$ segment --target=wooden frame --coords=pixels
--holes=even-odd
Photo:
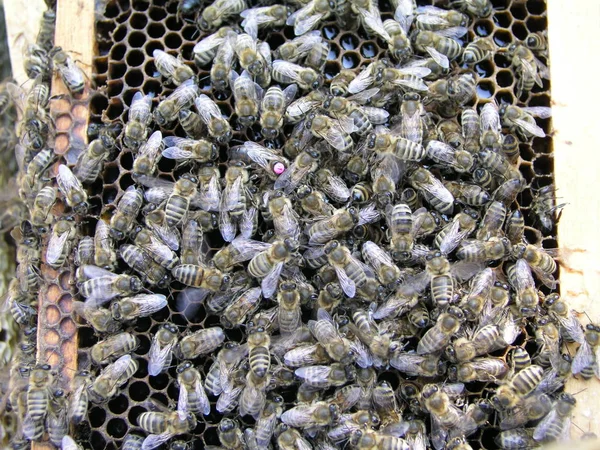
[[[551,79],[551,96],[553,109],[555,182],[560,202],[567,202],[558,225],[558,241],[561,252],[560,286],[561,294],[580,315],[582,322],[600,323],[600,300],[596,297],[600,292],[600,229],[597,222],[600,217],[600,195],[597,190],[600,164],[600,126],[596,109],[600,102],[600,96],[588,76],[595,73],[598,65],[593,59],[600,41],[600,6],[594,1],[581,0],[574,2],[562,0],[548,0],[548,12]],[[567,392],[576,393],[577,405],[572,421],[585,432],[593,432],[600,437],[600,422],[597,417],[600,403],[600,381],[595,378],[588,381],[572,379],[567,383]],[[574,439],[582,434],[573,426],[571,431]]]
[[[600,166],[600,126],[596,109],[600,102],[600,96],[594,84],[596,44],[600,41],[600,7],[594,0],[571,2],[564,0],[548,0],[548,10],[554,139],[555,182],[560,200],[568,203],[564,210],[558,227],[559,243],[562,250],[561,261],[561,292],[584,321],[600,322],[600,299],[594,298],[600,291],[600,230],[596,223],[600,215],[600,194],[595,190]],[[92,75],[93,59],[96,50],[95,35],[94,0],[58,0],[55,44],[73,53],[90,79]],[[596,416],[600,399],[600,382],[596,379],[585,381],[571,379],[567,385],[567,392],[577,393],[577,406],[572,421],[584,431],[573,428],[571,437],[576,438],[583,432],[592,432],[600,436],[600,423]],[[9,1],[5,2],[10,46],[14,49],[16,32],[26,26],[10,17],[26,17],[25,10],[14,11],[19,4],[33,5],[40,15],[39,0]],[[77,340],[65,349],[69,363],[64,373],[72,375],[77,367]],[[52,89],[53,95],[66,93],[61,81],[54,79]],[[11,50],[14,71],[22,69],[22,59]],[[48,444],[32,443],[32,449],[54,448]]]

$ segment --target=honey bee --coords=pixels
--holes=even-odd
[[[364,261],[374,268],[380,282],[385,286],[394,287],[400,282],[401,272],[400,270],[393,261],[391,256],[380,247],[371,241],[366,241],[362,247],[362,253]]]
[[[320,169],[312,176],[315,187],[319,188],[332,200],[339,203],[343,203],[349,200],[351,192],[342,178],[334,174],[330,169]],[[368,223],[379,219],[378,213],[371,204],[358,211],[358,223]]]
[[[94,265],[109,270],[116,268],[116,253],[114,249],[114,245],[112,239],[109,226],[103,219],[99,219],[97,223],[94,238]]]
[[[296,36],[301,36],[318,26],[319,23],[329,18],[335,9],[335,5],[325,0],[311,0],[302,6],[304,7],[297,10],[288,17],[286,21],[286,25],[294,27],[294,32]]]
[[[199,330],[182,338],[178,343],[175,351],[180,359],[194,359],[201,355],[211,353],[222,344],[225,339],[225,335],[223,331],[220,327],[212,327]]]
[[[176,89],[158,104],[153,114],[155,122],[160,126],[163,126],[172,122],[177,119],[179,111],[185,108],[189,108],[193,104],[199,93],[199,88],[193,79],[188,79],[180,84]]]
[[[353,353],[350,348],[350,342],[340,334],[330,314],[325,309],[319,309],[317,313],[317,320],[309,320],[308,326],[312,334],[325,349],[328,355],[334,360],[340,362],[346,362],[351,361],[353,357]]]
[[[163,142],[166,148],[162,152],[162,156],[167,158],[176,160],[184,163],[194,161],[201,163],[212,161],[218,156],[218,149],[215,144],[207,140],[201,138],[197,140],[190,139],[171,136],[167,136]]]
[[[262,78],[265,84],[269,84],[270,80],[269,71],[269,67],[271,60],[270,48],[267,42],[259,42],[256,38],[246,33],[242,33],[237,38],[234,49],[240,62],[240,66],[252,76]],[[262,85],[264,83],[258,83]]]
[[[309,405],[301,405],[288,409],[281,415],[280,419],[284,424],[298,428],[308,428],[329,426],[338,420],[339,411],[337,406],[323,402],[317,402]]]
[[[283,411],[283,398],[278,395],[273,395],[268,401],[261,415],[257,421],[254,431],[257,446],[268,446],[274,433],[280,417]],[[248,441],[247,434],[246,436],[246,441]]]
[[[150,450],[156,448],[176,435],[183,434],[190,432],[196,427],[197,421],[195,416],[191,413],[184,414],[178,411],[172,412],[164,412],[152,411],[150,412],[143,412],[138,418],[138,422],[141,428],[150,434],[143,440],[142,448]]]
[[[85,82],[85,76],[82,70],[77,66],[75,62],[67,53],[63,51],[61,47],[55,47],[47,54],[52,60],[53,66],[60,76],[64,84],[72,95],[79,95],[83,93]]]
[[[587,324],[585,328],[584,340],[582,340],[573,360],[571,369],[574,375],[580,374],[585,379],[589,379],[596,375],[596,377],[600,379],[600,354],[598,350],[600,349],[600,327],[593,324]]]
[[[84,370],[77,373],[72,380],[72,392],[69,405],[68,416],[71,422],[76,425],[85,419],[87,415],[89,397],[87,389],[90,384],[92,379],[90,373]]]
[[[531,365],[518,372],[507,382],[498,388],[494,397],[492,397],[492,401],[498,409],[504,409],[512,407],[518,403],[520,399],[524,397],[535,389],[542,379],[544,371],[542,367],[535,365]]]
[[[157,376],[168,368],[171,363],[173,350],[177,343],[178,336],[177,329],[174,325],[168,323],[162,325],[154,336],[149,350],[148,373],[151,376]]]
[[[437,31],[452,27],[466,27],[469,23],[469,18],[467,15],[455,10],[447,10],[427,5],[429,6],[421,6],[417,8],[417,15],[415,19],[415,25],[418,30],[422,30]]]
[[[146,139],[148,134],[148,128],[152,119],[151,111],[153,94],[144,95],[139,91],[134,94],[128,113],[128,121],[125,127],[123,139],[123,144],[134,151],[138,149]]]
[[[285,23],[287,18],[290,14],[290,10],[286,6],[280,5],[271,5],[273,6],[256,7],[242,11],[239,16],[244,19],[241,24],[241,25],[246,33],[256,38],[260,28],[271,28],[282,27]]]
[[[330,313],[338,306],[341,301],[343,297],[344,293],[339,283],[327,283],[321,291],[317,299],[317,304],[319,308],[321,308]]]
[[[50,59],[47,50],[37,44],[32,44],[28,44],[24,52],[24,59],[23,63],[25,72],[30,79],[44,78],[48,78],[51,60]]]
[[[311,113],[308,117],[305,124],[306,128],[316,137],[324,140],[335,149],[341,152],[349,152],[352,148],[354,143],[349,134],[355,131],[355,127],[353,121],[349,116],[342,119],[335,120],[320,114]]]
[[[179,257],[150,230],[146,229],[141,229],[136,231],[133,243],[142,249],[157,263],[169,270],[173,269],[179,262]]]
[[[141,191],[134,186],[129,186],[117,204],[116,210],[111,217],[110,222],[110,235],[117,240],[122,240],[130,233],[133,228],[135,219],[138,215],[143,203],[143,196]]]
[[[185,361],[177,366],[177,377],[180,388],[178,402],[178,414],[185,415],[190,411],[194,413],[200,413],[207,416],[210,412],[210,404],[204,389],[200,373],[194,368],[191,362]]]
[[[67,257],[70,253],[72,243],[76,234],[76,230],[72,222],[68,220],[62,220],[55,223],[52,230],[46,254],[46,263],[50,266],[56,269],[60,268],[64,263]]]
[[[244,127],[248,127],[258,120],[260,102],[263,96],[263,91],[261,87],[252,80],[250,75],[245,69],[240,76],[234,71],[231,72],[230,78],[233,89],[233,93],[235,101],[235,108],[238,122]]]
[[[297,93],[298,88],[294,83],[282,90],[279,86],[271,86],[265,93],[261,103],[260,123],[262,128],[261,133],[268,139],[275,139],[281,131],[283,126],[283,118],[288,106],[293,100]]]
[[[520,43],[512,43],[506,49],[502,49],[511,60],[511,66],[517,75],[516,93],[519,98],[522,94],[530,92],[534,85],[543,86],[542,78],[549,79],[549,70],[534,54],[527,46]]]
[[[155,49],[153,52],[154,63],[156,68],[165,79],[167,83],[172,83],[176,86],[180,85],[188,79],[195,79],[194,71],[180,60],[159,49]]]
[[[192,264],[180,264],[172,269],[172,273],[173,277],[185,285],[202,288],[214,292],[226,289],[229,283],[230,278],[217,269],[202,265]]]
[[[27,413],[25,421],[39,422],[44,419],[48,412],[50,400],[50,387],[54,379],[55,374],[48,364],[35,366],[31,371],[29,377],[29,385],[27,389]]]
[[[248,336],[249,360],[250,370],[257,378],[264,378],[269,370],[271,365],[269,352],[270,338],[269,334],[261,327],[250,329]]]
[[[451,214],[454,208],[454,197],[434,175],[426,169],[421,167],[414,171],[409,177],[409,182],[417,191],[421,193],[426,200],[438,211],[443,214]]]
[[[255,164],[265,171],[268,176],[272,179],[274,179],[288,168],[290,164],[288,160],[282,156],[277,152],[260,145],[251,141],[246,141],[242,146],[236,147],[230,149],[230,154],[243,160],[251,164]]]
[[[535,392],[525,398],[513,408],[512,408],[504,413],[500,423],[500,428],[503,430],[513,429],[525,425],[528,421],[539,420],[548,414],[552,407],[552,401],[547,395],[534,393]]]
[[[390,359],[390,365],[409,376],[417,376],[429,378],[443,375],[446,370],[445,364],[440,360],[439,356],[433,355],[422,356],[414,353],[404,352],[394,352]]]
[[[486,241],[474,240],[463,241],[456,254],[458,258],[470,262],[481,262],[497,260],[507,256],[510,252],[510,242],[505,238],[499,238],[493,237]]]
[[[463,62],[468,65],[473,65],[479,63],[484,60],[490,58],[495,50],[495,46],[489,39],[483,38],[479,38],[468,44],[465,48],[463,54]]]
[[[493,6],[489,0],[451,0],[450,5],[453,8],[457,8],[458,10],[466,12],[474,16],[479,17],[486,17],[490,15],[493,10]]]
[[[561,332],[564,338],[570,341],[580,343],[584,341],[584,333],[580,324],[573,311],[569,307],[565,301],[560,298],[559,294],[554,293],[544,297],[543,305],[547,310],[550,317],[553,318],[560,327]]]
[[[295,347],[285,353],[284,360],[285,364],[290,367],[297,367],[316,366],[316,365],[329,363],[331,360],[323,345],[318,343],[316,344],[306,344]]]
[[[221,144],[227,143],[232,137],[232,131],[228,121],[223,116],[217,104],[207,96],[201,93],[194,101],[196,108],[201,119],[208,128],[209,135]]]
[[[124,262],[141,276],[144,282],[154,285],[164,286],[169,281],[169,277],[165,268],[153,260],[148,253],[141,248],[137,246],[129,244],[124,244],[119,248],[119,253]]]
[[[202,31],[207,31],[218,28],[231,17],[236,16],[247,8],[247,3],[243,0],[216,0],[209,6],[204,9],[197,19],[197,24]]]
[[[241,393],[239,403],[239,412],[241,416],[249,415],[256,419],[259,417],[263,410],[266,403],[266,389],[270,382],[270,375],[268,374],[264,377],[258,377],[251,371],[249,371],[246,376],[246,383]]]
[[[218,426],[218,434],[221,444],[224,448],[233,450],[234,449],[243,448],[244,444],[243,434],[239,428],[238,424],[234,421],[227,418],[223,418],[220,422]]]
[[[305,67],[283,60],[275,60],[272,64],[272,76],[275,81],[284,84],[289,84],[296,83],[300,89],[307,90],[307,91],[319,89],[323,83],[323,77],[318,72],[311,68]]]
[[[79,285],[79,291],[82,296],[86,298],[86,304],[93,306],[99,306],[109,301],[118,296],[125,296],[139,292],[142,288],[142,284],[138,277],[132,276],[115,274],[107,270],[94,266],[86,265],[88,266],[81,266],[79,269],[88,279]]]
[[[533,439],[538,442],[543,441],[568,440],[570,435],[571,415],[576,403],[575,397],[567,393],[561,393],[550,411],[535,428],[533,432]]]
[[[234,297],[233,301],[226,307],[221,316],[221,321],[226,328],[233,328],[241,325],[245,322],[247,317],[255,312],[259,306],[261,298],[261,288],[257,287],[242,291]]]
[[[429,157],[434,161],[439,164],[453,168],[456,172],[461,173],[469,172],[472,168],[474,164],[473,156],[468,151],[456,149],[449,145],[439,141],[434,140],[430,140],[427,146],[427,152]]]
[[[183,109],[179,111],[178,116],[179,123],[184,131],[188,138],[193,139],[198,139],[202,137],[203,129],[203,124],[198,114],[189,110]]]
[[[128,382],[138,368],[138,362],[129,355],[124,355],[111,364],[105,367],[89,386],[87,390],[91,400],[95,403],[101,403],[108,400],[117,394],[118,388]]]
[[[556,271],[556,263],[550,253],[544,249],[530,244],[518,243],[513,248],[512,253],[515,258],[520,258],[524,259],[542,283],[551,288],[555,287],[557,283],[552,274]]]
[[[478,358],[471,361],[462,363],[449,369],[449,376],[452,381],[468,382],[472,382],[476,381],[485,382],[491,381],[496,382],[504,377],[508,373],[509,369],[508,364],[500,358]]]
[[[275,241],[269,249],[261,252],[254,256],[250,262],[248,267],[248,271],[251,276],[262,279],[261,284],[264,298],[271,298],[276,291],[281,273],[285,264],[289,262],[298,248],[298,242],[290,239]]]
[[[360,294],[364,287],[368,287],[369,279],[375,275],[370,272],[366,273],[368,268],[362,264],[353,256],[348,248],[337,241],[330,241],[323,249],[329,263],[334,269],[339,281],[341,288],[348,297],[352,298],[356,296],[357,292]]]
[[[551,117],[551,108],[547,107],[519,107],[511,105],[502,105],[499,110],[500,117],[503,125],[515,132],[524,140],[529,140],[535,137],[545,137],[546,135],[543,129],[536,124],[535,117],[546,119]]]
[[[496,238],[500,235],[506,216],[507,210],[503,203],[496,201],[492,201],[487,207],[486,211],[477,231],[476,238],[480,240],[488,240],[493,237]]]
[[[412,47],[406,30],[400,22],[391,19],[387,19],[382,23],[383,28],[390,38],[387,40],[389,50],[392,56],[401,64],[405,63],[412,55]]]
[[[85,212],[88,208],[87,199],[87,194],[78,178],[73,173],[65,164],[60,164],[58,170],[58,175],[56,179],[59,191],[61,192],[68,206],[70,206],[76,213],[81,214]]]
[[[300,306],[301,298],[296,283],[290,281],[286,281],[281,283],[279,291],[277,295],[277,301],[279,305],[278,315],[277,317],[281,334],[291,334],[298,328],[301,323],[301,311]]]
[[[166,220],[166,212],[162,209],[155,209],[147,214],[145,217],[145,224],[150,229],[172,250],[179,250],[180,236],[177,229],[170,227]]]
[[[463,27],[452,27],[443,30],[435,31],[422,30],[417,32],[414,39],[415,49],[427,53],[443,68],[448,68],[450,61],[457,59],[462,53],[462,49],[461,45],[456,39],[460,38],[466,33],[467,29]]]
[[[258,253],[265,251],[270,248],[271,244],[266,243],[249,239],[243,236],[239,236],[228,245],[220,250],[213,256],[212,261],[217,268],[225,272],[230,270],[233,266],[242,262],[250,260],[255,257]]]
[[[116,142],[110,135],[104,134],[103,136],[92,141],[86,150],[79,155],[76,165],[73,172],[82,183],[93,183],[98,177],[105,161],[110,156],[110,152],[115,148]]]
[[[91,349],[91,357],[94,362],[99,365],[105,365],[117,359],[125,354],[128,354],[134,351],[139,345],[139,341],[137,337],[127,332],[123,332],[109,337],[93,345]]]
[[[417,348],[417,354],[421,355],[434,353],[447,346],[451,338],[460,328],[464,320],[464,314],[459,308],[452,306],[439,316],[434,326],[425,333],[419,342]]]
[[[121,324],[115,320],[108,309],[94,307],[92,306],[87,306],[82,302],[73,302],[73,310],[90,325],[93,327],[96,332],[103,333],[114,333],[120,330]]]
[[[235,40],[237,33],[230,27],[226,26],[222,26],[214,33],[207,36],[202,39],[193,47],[192,52],[194,56],[194,61],[197,66],[202,67],[207,65],[215,60],[217,52],[225,42],[232,38]],[[228,75],[227,71],[226,78]]]
[[[405,440],[379,431],[373,431],[366,428],[363,430],[358,430],[353,432],[349,441],[351,445],[358,449],[362,450],[389,449],[407,450],[410,448]]]
[[[470,184],[462,182],[451,181],[447,181],[443,183],[453,196],[454,196],[456,200],[470,206],[481,207],[488,203],[492,197],[488,192],[481,187],[475,184]]]
[[[310,245],[317,245],[324,244],[346,232],[352,230],[359,220],[359,213],[357,209],[353,207],[336,210],[331,217],[315,222],[307,231]]]

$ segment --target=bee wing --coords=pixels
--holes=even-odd
[[[434,159],[436,161],[452,166],[455,162],[455,150],[451,146],[440,141],[434,140],[430,140],[427,146],[427,152],[430,158]]]
[[[212,177],[207,185],[200,188],[197,195],[198,199],[198,203],[201,208],[206,211],[218,211],[221,201],[221,192],[218,177]]]
[[[53,265],[57,263],[61,256],[62,256],[63,250],[68,239],[70,234],[68,231],[59,235],[53,233],[49,241],[47,250],[46,255],[46,260],[49,265]]]
[[[74,61],[73,59],[69,57],[66,62],[66,66],[58,66],[59,70],[64,78],[68,84],[79,84],[84,82],[84,74]]]
[[[412,0],[399,0],[395,3],[397,4],[394,14],[394,18],[400,25],[404,32],[408,34],[409,31],[414,18],[414,4]]]
[[[569,311],[567,318],[557,314],[553,314],[554,317],[560,324],[565,330],[566,333],[575,341],[580,343],[585,340],[585,335],[580,323],[574,315],[572,311]]]
[[[370,367],[374,365],[374,358],[372,354],[366,345],[359,339],[355,338],[356,339],[349,340],[349,345],[350,349],[354,352],[355,362],[358,366],[362,368],[366,368]]]
[[[371,88],[358,93],[348,97],[348,101],[349,100],[353,101],[362,105],[363,104],[367,102],[370,98],[374,96],[380,92],[380,88]],[[383,109],[381,108],[373,108],[376,109]],[[368,108],[363,108],[366,109]]]
[[[458,26],[446,28],[445,29],[436,31],[435,33],[441,36],[457,40],[464,36],[468,31],[468,27]]]
[[[302,67],[296,64],[287,61],[281,60],[275,60],[272,64],[273,70],[281,73],[282,75],[291,79],[295,82],[299,80],[298,70],[302,70]]]
[[[84,265],[79,268],[88,279],[92,279],[102,277],[109,277],[113,278],[117,276],[117,275],[105,269],[96,266],[90,265]]]
[[[139,316],[142,317],[150,315],[153,313],[158,311],[167,306],[168,302],[166,296],[161,294],[140,294],[135,296],[127,298],[131,301],[140,305],[139,308]]]
[[[210,292],[209,290],[201,288],[187,287],[177,295],[175,306],[175,310],[183,313],[184,316],[189,319],[193,318],[200,307]]]
[[[312,421],[312,414],[314,409],[314,405],[301,405],[292,408],[286,411],[281,415],[280,420],[287,425],[292,426],[299,427],[303,427]]]
[[[176,251],[179,249],[179,242],[180,238],[178,229],[168,227],[166,224],[163,225],[154,224],[150,225],[150,227],[153,231],[171,250]]]
[[[515,119],[513,122],[523,130],[534,136],[539,137],[545,137],[546,135],[543,129],[536,124],[535,123],[531,123],[523,119]]]
[[[550,118],[552,115],[552,110],[550,107],[534,106],[532,107],[522,107],[521,109],[526,112],[532,115],[533,116],[544,119]]]
[[[199,377],[195,380],[194,387],[194,392],[199,402],[200,412],[204,415],[210,415],[210,403],[208,399],[205,391],[202,385]]]
[[[158,376],[164,369],[164,368],[170,364],[172,357],[172,351],[178,341],[175,340],[162,348],[155,335],[155,337],[152,342],[149,352],[148,372],[150,376]]]
[[[232,219],[227,211],[221,210],[219,217],[219,229],[223,238],[227,242],[231,242],[235,238],[236,232],[236,226]]]
[[[382,124],[386,122],[389,116],[389,112],[382,108],[372,107],[362,107],[361,109],[367,116],[372,124]]]
[[[275,230],[279,236],[285,236],[294,239],[298,240],[300,233],[300,228],[299,224],[298,215],[292,208],[290,204],[286,204],[283,209],[281,215],[273,218],[274,226]]]
[[[302,379],[310,384],[319,384],[326,383],[331,370],[330,366],[317,365],[319,366],[308,366],[299,368],[294,371],[295,375]]]
[[[466,281],[473,277],[477,273],[484,267],[482,263],[462,261],[457,261],[459,262],[453,264],[450,270],[451,274],[456,278],[461,281]]]
[[[271,271],[269,272],[261,282],[261,286],[264,298],[271,298],[275,292],[277,288],[282,270],[284,266],[283,262],[275,264]]]
[[[270,248],[271,244],[246,238],[242,235],[234,239],[231,244],[236,250],[238,254],[234,259],[236,263],[246,261],[251,259],[259,253],[266,250]]]
[[[246,16],[243,21],[241,25],[246,33],[254,39],[258,39],[258,32],[259,22],[258,18],[256,14],[250,14]]]
[[[472,284],[470,288],[469,295],[479,295],[485,292],[489,292],[493,284],[495,279],[495,275],[494,271],[490,268],[486,268],[472,280]]]
[[[219,46],[223,43],[226,38],[217,35],[219,34],[215,33],[208,36],[197,43],[193,48],[193,54],[200,53],[204,53],[210,51]]]
[[[359,210],[359,216],[358,225],[361,225],[375,222],[381,218],[380,212],[379,211],[374,203],[372,203]]]
[[[191,152],[177,147],[169,147],[162,151],[162,156],[169,159],[182,160],[194,159],[195,155]]]
[[[171,439],[175,435],[171,433],[163,433],[161,434],[151,434],[146,437],[143,442],[141,449],[144,450],[151,450],[161,445]]]
[[[362,253],[364,260],[370,265],[377,271],[383,266],[393,266],[395,265],[392,259],[387,252],[382,249],[378,245],[371,241],[368,241],[363,244],[362,249]]]
[[[313,13],[313,1],[305,7],[299,10],[296,14],[293,21],[289,25],[294,24],[294,31],[296,36],[302,35],[306,33],[312,29],[325,17],[326,13]],[[288,20],[293,16],[293,13]]]
[[[173,190],[175,183],[170,181],[155,177],[145,175],[141,175],[136,178],[136,181],[148,188],[155,188],[159,190],[163,191],[169,195]]]
[[[244,194],[242,192],[243,182],[242,177],[237,177],[233,183],[228,183],[225,188],[221,200],[221,211],[231,211],[237,206],[239,197]]]
[[[587,340],[584,340],[578,349],[572,362],[571,369],[572,373],[575,375],[581,372],[588,367],[594,362],[594,354],[592,349]]]
[[[113,363],[105,367],[101,374],[108,376],[106,378],[112,379],[116,381],[125,373],[132,361],[132,356],[128,354],[123,356],[118,359]]]
[[[356,286],[353,280],[349,278],[344,269],[334,266],[334,269],[338,278],[343,291],[349,298],[353,298],[356,294]]]
[[[416,16],[416,21],[424,25],[434,25],[442,27],[448,26],[449,22],[443,17],[439,15],[435,14],[436,15],[430,14],[420,14]]]
[[[423,361],[424,357],[423,356],[411,353],[396,353],[391,357],[390,361],[390,365],[395,368],[410,375],[417,376],[421,373],[420,365]]]
[[[288,105],[292,102],[296,95],[298,91],[298,86],[294,84],[292,84],[283,89],[283,93],[285,101],[285,104]]]
[[[337,200],[344,202],[350,197],[351,193],[343,179],[338,176],[333,176],[329,177],[327,184],[322,187],[324,193],[331,198]]]
[[[414,289],[414,291],[418,292],[422,292],[426,288],[429,283],[430,277],[425,269],[418,274],[408,277],[404,282],[402,286],[404,288]]]
[[[286,194],[288,194],[297,187],[302,180],[313,168],[312,166],[307,166],[300,168],[294,163],[284,172],[279,176],[275,182],[274,187],[276,189],[283,189]]]
[[[559,422],[561,421],[560,417],[557,417],[557,411],[555,406],[541,421],[535,428],[533,432],[533,436],[534,440],[539,441],[543,440],[549,428],[554,425],[555,422]]]
[[[207,124],[211,121],[212,117],[221,118],[222,116],[220,109],[214,101],[204,94],[202,94],[195,98],[194,103],[200,117],[205,124]]]
[[[438,65],[445,69],[449,69],[449,60],[447,56],[437,51],[435,48],[429,46],[425,49],[427,52]]]
[[[452,252],[463,240],[470,232],[470,230],[460,230],[460,226],[459,221],[455,220],[450,224],[450,228],[443,238],[439,245],[440,251],[444,254],[448,254]]]
[[[265,41],[264,41],[259,44],[257,49],[259,54],[261,55],[267,64],[267,66],[271,66],[272,62],[271,51],[269,44]]]
[[[270,150],[263,146],[251,141],[244,142],[243,148],[245,149],[246,153],[251,160],[266,170],[269,170],[269,163],[273,161],[277,162],[281,162],[287,166],[289,166],[289,161],[281,156],[276,154]],[[297,86],[295,85],[289,85],[292,86]]]
[[[83,188],[81,183],[69,168],[65,165],[61,164],[58,169],[58,173],[57,180],[58,186],[61,192],[65,195],[72,190],[82,190]]]
[[[372,7],[368,10],[362,8],[358,8],[359,13],[362,17],[364,24],[385,41],[390,41],[391,37],[385,29],[379,12],[377,8]]]
[[[348,85],[348,92],[352,94],[356,94],[363,91],[373,84],[374,79],[371,66],[368,66],[360,72]]]
[[[531,63],[525,59],[519,60],[520,68],[527,75],[532,78],[539,87],[543,87],[543,83],[541,78],[538,72],[538,69],[535,63]]]
[[[421,188],[433,196],[439,199],[445,203],[454,203],[454,198],[444,185],[436,178],[432,176],[431,178],[431,182],[420,185]]]
[[[168,77],[172,77],[175,71],[176,58],[175,58],[163,51],[159,49],[155,49],[152,55],[155,60],[155,65],[160,65]]]
[[[248,238],[251,237],[254,230],[255,222],[256,224],[257,209],[253,207],[244,212],[240,220],[239,227],[241,236]]]
[[[168,97],[169,99],[174,101],[178,105],[183,105],[196,99],[198,95],[199,91],[199,87],[196,85],[194,80],[190,78],[184,82],[171,93]]]
[[[480,117],[481,129],[482,131],[489,130],[500,132],[502,128],[497,106],[495,102],[490,102],[485,104],[481,112]]]

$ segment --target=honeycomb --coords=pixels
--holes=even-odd
[[[126,122],[128,106],[135,92],[154,93],[154,105],[172,90],[160,84],[151,54],[157,48],[181,57],[198,75],[202,92],[212,95],[208,71],[197,68],[193,62],[192,47],[205,35],[199,32],[194,24],[177,19],[177,1],[108,1],[104,15],[97,22],[97,39],[98,55],[95,59],[93,80],[98,87],[89,100],[89,121],[96,124],[106,120]],[[174,408],[178,395],[175,367],[155,377],[148,377],[147,360],[151,337],[162,323],[169,321],[179,326],[181,331],[220,325],[219,317],[207,314],[202,307],[190,318],[175,309],[165,309],[150,317],[140,318],[127,331],[135,334],[141,343],[134,354],[139,364],[139,369],[127,385],[105,405],[90,405],[88,420],[78,426],[76,437],[87,447],[100,450],[119,449],[125,434],[139,431],[138,416],[148,409],[148,402],[154,400]],[[468,41],[477,36],[491,36],[498,46],[506,47],[515,39],[523,40],[528,33],[547,30],[546,3],[540,0],[493,0],[494,12],[489,18],[473,20],[469,30]],[[550,136],[520,146],[519,169],[528,183],[527,188],[518,196],[518,204],[527,220],[526,237],[530,243],[540,243],[546,248],[556,248],[555,229],[543,234],[535,228],[528,215],[536,190],[553,182],[553,148]],[[550,106],[550,86],[548,81],[517,99],[515,93],[515,76],[509,68],[509,61],[501,54],[476,65],[478,101],[477,108],[492,100],[514,104],[519,102],[528,106]],[[358,69],[370,63],[385,51],[376,40],[370,39],[361,28],[358,33],[341,31],[335,22],[326,22],[321,27],[323,35],[329,40],[331,48],[324,71],[326,79],[330,80],[342,69]],[[82,225],[84,234],[93,235],[97,218],[112,209],[125,190],[134,184],[131,173],[134,155],[125,148],[115,160],[106,163],[101,176],[90,188],[90,210]],[[74,333],[74,324],[68,323],[69,310],[61,306],[72,294],[69,282],[71,268],[48,275],[48,298],[53,298],[43,310],[49,329],[64,324]],[[198,424],[193,433],[195,450],[209,445],[219,445],[216,428],[221,419],[214,408],[215,402],[211,397],[212,410],[210,415],[198,418]],[[78,367],[82,369],[91,367],[89,350],[100,338],[81,321],[78,325]],[[484,427],[482,431],[470,437],[469,442],[474,448],[495,448],[493,430]],[[294,36],[291,27],[270,32],[266,40],[273,49]],[[255,125],[245,131],[238,129],[234,131],[234,140],[263,142],[259,126]],[[173,160],[163,158],[158,165],[161,178],[174,179],[178,176]],[[531,338],[532,330],[524,329],[514,345],[526,348],[531,355],[535,352],[535,344]],[[233,112],[231,93],[213,95],[223,113],[230,116]],[[489,393],[484,383],[471,383],[467,385],[469,395],[486,397]],[[394,370],[379,374],[379,381],[387,380],[396,390],[402,381]],[[56,341],[46,341],[46,352],[60,354],[63,336],[57,333]],[[223,246],[219,232],[212,232],[208,238],[211,253]],[[240,329],[226,329],[227,340],[241,342],[246,339]],[[195,362],[204,377],[214,358],[209,356]],[[171,306],[180,290],[175,282],[168,291],[155,290],[167,295]],[[390,4],[386,1],[380,1],[383,20],[392,17]],[[551,131],[551,120],[537,120],[547,134]],[[295,400],[295,391],[283,391],[283,398],[290,403]],[[182,129],[161,129],[163,135],[182,134]],[[418,0],[419,5],[444,3]],[[244,419],[243,425],[252,425],[252,419]],[[505,356],[509,349],[495,356]]]

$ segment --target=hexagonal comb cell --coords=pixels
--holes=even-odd
[[[101,124],[102,119],[126,123],[131,100],[136,91],[154,95],[153,105],[173,90],[161,82],[152,55],[158,49],[180,58],[195,71],[202,92],[210,92],[210,72],[195,66],[191,48],[208,33],[198,31],[194,24],[177,17],[177,2],[163,0],[153,2],[117,0],[108,2],[105,14],[97,23],[98,54],[94,62],[94,80],[99,90],[73,102],[67,98],[53,100],[53,113],[57,127],[56,152],[62,154],[83,144],[76,139],[88,117],[83,117],[80,107],[89,108],[90,121]],[[87,439],[93,449],[119,448],[127,431],[139,430],[138,418],[151,401],[173,406],[178,400],[177,374],[175,366],[156,377],[147,375],[150,338],[164,321],[174,323],[182,333],[220,324],[219,318],[207,313],[203,304],[191,315],[174,307],[182,286],[175,284],[167,293],[170,307],[159,314],[138,320],[129,330],[139,338],[139,346],[133,354],[140,366],[126,387],[108,403],[90,407]],[[490,38],[499,47],[505,48],[517,40],[523,40],[529,33],[544,30],[547,25],[545,1],[496,0],[490,17],[472,20],[468,33],[469,42],[476,37]],[[362,28],[357,32],[346,32],[334,21],[327,21],[318,28],[331,44],[323,73],[328,81],[344,69],[358,70],[386,54],[387,46],[367,35]],[[475,106],[480,110],[486,102],[547,106],[550,102],[544,85],[543,92],[526,93],[518,99],[515,92],[517,83],[508,58],[500,52],[475,65],[478,98]],[[520,146],[520,170],[528,184],[516,201],[523,204],[527,224],[526,235],[529,242],[555,244],[553,236],[544,237],[535,229],[528,213],[536,189],[546,185],[554,167],[549,148],[549,138]],[[114,209],[115,203],[134,182],[132,172],[134,156],[129,149],[104,166],[101,185],[90,200],[98,213]],[[63,319],[69,314],[61,306],[68,285],[61,281],[52,285],[53,303],[46,308],[48,326],[57,334],[49,334],[48,350],[56,350],[62,339],[71,336],[72,325]],[[219,444],[216,428],[222,417],[215,413],[215,400],[211,397],[212,415],[200,418],[194,434],[199,439],[194,448]],[[91,364],[90,349],[101,337],[79,322],[79,362],[82,369]],[[290,27],[272,30],[266,39],[274,49],[295,37]],[[233,142],[254,141],[263,142],[259,126],[245,130],[234,128]],[[495,448],[494,436],[485,430],[469,438],[471,444],[480,448]],[[159,165],[159,177],[175,180],[179,173],[173,161],[163,159]],[[235,110],[231,93],[215,95],[216,103],[228,117]],[[403,381],[394,371],[382,371],[378,378],[400,391]],[[467,390],[472,398],[491,395],[485,384],[472,383]],[[207,240],[211,255],[224,244],[217,233],[209,233]],[[194,361],[203,378],[213,362],[212,356]],[[245,342],[244,330],[226,330],[228,341]],[[533,332],[524,329],[518,346],[531,345]],[[160,128],[164,136],[180,134],[181,130],[174,126]],[[383,19],[392,17],[392,7],[382,0],[380,6],[385,12]],[[290,406],[295,400],[295,393],[286,391],[281,394]],[[420,6],[428,4],[440,6],[448,2],[436,1],[417,1]],[[510,347],[493,356],[506,357]],[[220,159],[222,173],[225,169],[224,158]],[[250,425],[253,420],[244,418],[244,424]]]

